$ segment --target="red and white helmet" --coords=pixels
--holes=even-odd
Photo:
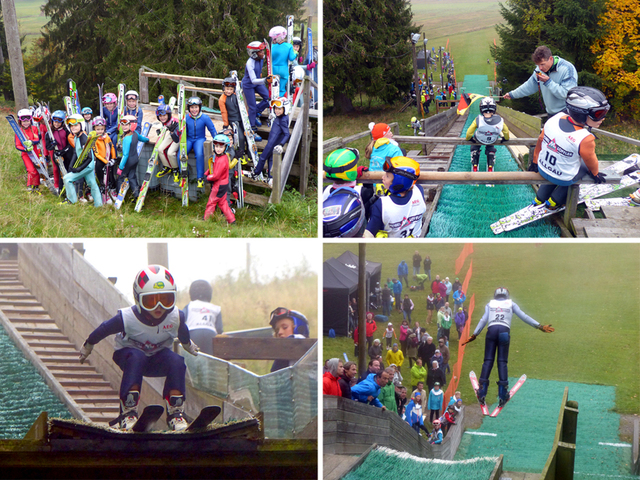
[[[285,39],[287,35],[287,31],[284,27],[280,26],[276,26],[270,29],[269,36],[274,41],[275,41],[281,38]]]
[[[137,127],[137,117],[133,115],[124,115],[121,120],[120,123],[124,125],[130,125],[130,131],[134,131]]]
[[[256,59],[258,58],[258,54],[260,51],[265,49],[265,44],[262,42],[257,41],[253,41],[247,45],[247,51],[250,58]]]
[[[159,305],[168,310],[172,309],[175,306],[177,289],[172,275],[165,267],[158,265],[149,265],[140,271],[136,276],[133,287],[134,298],[137,306],[141,309],[150,311],[155,309]]]

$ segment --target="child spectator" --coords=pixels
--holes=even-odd
[[[214,147],[214,155],[209,161],[208,169],[205,173],[209,182],[212,182],[211,192],[205,209],[204,216],[205,222],[215,211],[217,205],[224,215],[229,225],[235,224],[236,219],[227,202],[229,174],[229,158],[226,153],[229,143],[228,137],[222,134],[214,135],[213,145]]]
[[[401,385],[403,381],[403,377],[400,370],[400,369],[401,368],[394,364],[391,364],[390,367],[393,367],[395,370],[392,381],[394,385]]]
[[[369,171],[382,171],[387,156],[391,158],[404,155],[405,154],[393,138],[393,133],[388,125],[384,123],[372,124],[368,125],[371,131],[372,139],[365,149],[365,157],[370,160],[369,167]]]
[[[372,238],[381,231],[385,231],[390,238],[421,237],[423,217],[426,211],[426,206],[424,198],[424,192],[421,186],[415,184],[420,174],[420,166],[415,160],[401,156],[385,160],[384,166],[385,173],[383,177],[383,184],[390,192],[389,196],[380,197],[378,201],[374,203],[371,209],[371,216],[363,236]]]
[[[435,310],[435,297],[433,293],[429,293],[427,297],[427,309],[428,314],[427,316],[426,323],[428,326],[431,322],[434,310]]]
[[[462,334],[462,332],[464,328],[466,321],[466,317],[465,315],[462,307],[460,307],[457,312],[455,318],[456,329],[458,333],[458,338],[460,341]]]
[[[441,444],[443,440],[443,436],[442,431],[440,427],[440,423],[439,419],[437,419],[433,421],[433,429],[431,433],[430,440],[430,444]]]
[[[430,421],[437,420],[439,417],[440,410],[442,406],[444,393],[440,388],[440,383],[436,381],[433,388],[429,394],[428,406],[430,410]]]
[[[457,311],[459,307],[460,309],[466,300],[466,296],[464,292],[462,291],[462,287],[460,286],[454,291],[453,295],[454,303],[454,311]]]
[[[386,329],[384,334],[386,341],[386,349],[390,351],[392,344],[392,338],[397,338],[395,331],[393,327],[393,323],[389,322]],[[384,303],[384,298],[383,301]]]
[[[366,329],[366,335],[367,347],[370,348],[372,344],[373,340],[373,336],[377,329],[377,325],[375,321],[374,314],[370,312],[367,312],[365,325]]]
[[[460,391],[456,391],[453,396],[451,396],[450,400],[447,406],[456,405],[457,400],[461,400],[461,393]]]
[[[408,322],[405,318],[400,327],[400,336],[399,340],[402,347],[403,354],[407,354],[407,342],[408,336],[411,330],[409,327]]]
[[[410,412],[407,415],[407,422],[413,427],[416,432],[420,435],[421,428],[428,436],[430,433],[424,425],[423,412],[422,410],[421,395],[419,392],[415,392],[412,399],[409,403],[406,408],[406,412]]]
[[[500,116],[496,114],[497,107],[494,101],[491,97],[484,97],[480,102],[480,115],[475,119],[466,132],[466,139],[475,142],[470,148],[471,152],[471,160],[473,171],[477,173],[479,161],[481,145],[485,145],[485,151],[487,158],[487,172],[493,171],[495,160],[496,148],[493,146],[499,137],[504,141],[509,140],[509,130],[505,122]]]
[[[372,346],[368,349],[368,353],[371,360],[376,359],[382,361],[381,352],[382,354],[382,347],[381,343],[379,339],[374,339]]]
[[[451,425],[455,425],[456,412],[454,406],[450,404],[447,408],[444,414],[439,418],[442,430],[443,430],[443,435],[446,435]]]

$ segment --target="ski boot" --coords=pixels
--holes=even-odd
[[[184,416],[184,402],[185,400],[184,395],[171,395],[166,402],[167,423],[170,429],[177,431],[183,431],[189,426]]]
[[[120,429],[126,430],[130,430],[136,422],[138,418],[138,413],[139,391],[129,391],[124,402],[120,399],[120,414],[117,420]]]
[[[472,168],[473,172],[477,172],[479,163],[480,151],[478,150],[472,150],[471,153],[471,158]]]
[[[549,198],[545,203],[545,208],[550,211],[554,211],[561,207],[557,204],[553,199]]]
[[[501,408],[509,401],[510,397],[510,393],[508,387],[508,383],[507,381],[503,382],[497,382],[497,383],[499,387],[499,407],[502,407]]]
[[[495,152],[491,152],[487,153],[487,172],[493,172],[495,161]]]
[[[169,174],[172,170],[170,167],[166,166],[161,170],[156,175],[157,178],[161,178]]]
[[[179,184],[180,184],[181,180],[180,173],[179,169],[174,169],[173,172],[173,177],[174,183]]]
[[[257,116],[256,119],[256,126],[258,127],[262,126],[262,123],[259,116]]]
[[[202,178],[198,178],[197,181],[197,188],[204,188],[204,179]]]
[[[258,128],[254,128],[253,130],[254,138],[254,142],[256,142],[257,143],[262,141],[262,137],[258,134],[257,129]]]
[[[531,204],[533,206],[539,206],[544,204],[544,202],[538,199],[536,195],[533,200]]]
[[[488,387],[488,381],[480,379],[479,382],[480,387],[479,388],[475,393],[478,401],[481,406],[484,407],[486,406],[486,395]]]
[[[634,192],[630,194],[630,198],[633,203],[639,205],[640,205],[640,189],[639,189]]]

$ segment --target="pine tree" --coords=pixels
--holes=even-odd
[[[363,93],[372,98],[377,98],[389,103],[393,103],[402,89],[407,90],[412,78],[412,64],[410,34],[419,31],[419,27],[412,24],[413,16],[409,2],[405,0],[371,0],[366,2],[352,2],[348,0],[326,0],[323,2],[324,66],[323,84],[325,97],[333,99],[335,112],[348,112],[353,110],[352,100],[359,94]]]

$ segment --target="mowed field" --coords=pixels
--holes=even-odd
[[[19,26],[20,35],[26,35],[24,44],[29,48],[34,41],[41,36],[40,28],[48,21],[47,17],[41,12],[41,8],[44,3],[42,0],[15,0],[16,13],[17,15]]]
[[[509,377],[527,374],[530,378],[616,386],[616,403],[610,407],[619,414],[640,414],[640,284],[637,272],[640,267],[640,246],[636,244],[585,244],[533,243],[503,244],[477,243],[473,245],[474,253],[468,257],[458,275],[455,271],[455,262],[465,244],[459,243],[435,244],[367,244],[367,259],[382,263],[382,279],[397,277],[397,266],[402,259],[408,263],[411,278],[411,258],[416,248],[422,256],[429,255],[433,262],[432,275],[448,276],[452,283],[457,275],[462,283],[471,263],[473,271],[465,305],[469,305],[471,297],[475,294],[475,308],[471,317],[472,333],[484,311],[484,306],[492,299],[495,288],[505,285],[520,308],[540,323],[553,325],[556,333],[546,334],[532,328],[514,316],[509,359]],[[475,400],[468,378],[469,371],[474,369],[479,376],[484,354],[485,328],[477,340],[466,347],[459,388],[466,404]],[[343,358],[343,351],[353,360],[353,339],[343,337],[334,339],[324,337],[323,360],[334,357]],[[432,335],[436,334],[435,320],[426,326],[426,290],[408,292],[415,305],[413,316]],[[358,244],[324,244],[324,259],[338,256],[347,249],[358,254]],[[497,369],[494,365],[487,402],[493,402],[497,393]],[[452,328],[450,345],[452,366],[456,362],[458,349],[457,332]],[[392,312],[391,319],[397,332],[402,321],[402,313]],[[407,385],[410,380],[409,365],[407,360],[401,369]],[[382,339],[384,325],[380,323],[375,337]]]

